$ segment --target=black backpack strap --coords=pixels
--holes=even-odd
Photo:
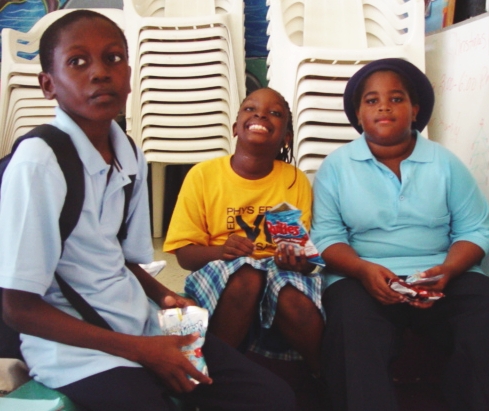
[[[22,141],[27,138],[38,137],[44,140],[52,149],[56,157],[65,178],[67,187],[67,192],[65,200],[60,216],[59,221],[61,240],[63,244],[69,236],[77,224],[80,216],[84,201],[85,187],[83,164],[73,143],[69,135],[65,133],[56,127],[48,124],[43,124],[35,128],[16,141],[14,148]]]
[[[85,190],[85,185],[83,164],[73,143],[69,135],[51,125],[44,124],[35,128],[28,133],[17,140],[12,152],[24,139],[32,137],[38,137],[43,139],[52,149],[56,157],[64,176],[67,186],[67,192],[65,200],[60,216],[59,223],[62,246],[73,230],[78,222],[83,207]],[[61,291],[70,304],[77,310],[84,320],[94,325],[111,330],[110,326],[89,303],[55,271],[55,276]]]
[[[62,292],[65,297],[71,305],[75,308],[85,321],[92,324],[108,330],[112,330],[112,328],[100,314],[71,286],[55,271],[55,277]]]

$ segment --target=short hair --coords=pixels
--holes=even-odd
[[[120,27],[111,19],[99,13],[86,9],[79,9],[68,13],[53,22],[44,32],[41,37],[39,47],[39,55],[42,71],[46,73],[51,73],[53,66],[53,59],[54,51],[58,44],[61,37],[60,32],[78,21],[85,19],[91,20],[100,19],[107,21],[115,28],[120,35],[125,47],[126,53],[128,53],[128,46],[126,37]]]

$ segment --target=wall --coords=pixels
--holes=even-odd
[[[478,17],[453,26],[443,31],[426,37],[426,72],[434,87],[436,100],[434,112],[428,127],[429,137],[445,146],[457,154],[470,169],[476,178],[481,188],[489,200],[489,12]]]

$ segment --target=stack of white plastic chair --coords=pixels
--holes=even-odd
[[[38,53],[39,43],[40,38],[45,29],[54,21],[65,14],[74,11],[70,10],[60,10],[49,13],[43,17],[26,33],[6,28],[2,30],[2,61],[0,97],[0,122],[2,126],[0,130],[0,155],[2,156],[9,152],[15,139],[38,125],[49,122],[54,118],[54,108],[57,104],[55,100],[49,100],[45,99],[38,83],[38,74],[41,70]],[[123,29],[123,15],[121,10],[109,9],[97,9],[97,11],[113,19]]]
[[[231,153],[233,149],[232,128],[240,102],[245,96],[244,31],[243,0],[126,0],[123,5],[127,23],[126,33],[129,41],[131,65],[133,69],[132,92],[128,100],[126,111],[127,131],[142,148],[152,171],[153,237],[162,237],[163,231],[165,168],[171,164],[192,164]]]
[[[407,59],[424,71],[425,65],[424,38],[424,0],[268,0],[269,41],[268,72],[269,86],[280,91],[291,105],[295,132],[294,151],[298,166],[312,177],[325,157],[337,148],[359,136],[355,129],[350,125],[343,109],[343,95],[346,84],[350,77],[365,64],[376,59],[394,57]]]

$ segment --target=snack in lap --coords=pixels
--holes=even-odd
[[[182,347],[182,351],[189,360],[195,367],[199,371],[208,376],[208,369],[202,351],[208,324],[208,313],[207,309],[195,306],[191,306],[183,308],[175,308],[158,311],[158,316],[160,327],[164,335],[186,335],[198,332],[199,336],[192,344]],[[189,377],[194,383],[198,384],[199,382],[193,378]]]
[[[422,286],[410,283],[409,283],[399,278],[389,280],[389,285],[393,290],[407,296],[408,300],[424,302],[435,301],[444,296],[443,292],[428,290],[424,289]]]

